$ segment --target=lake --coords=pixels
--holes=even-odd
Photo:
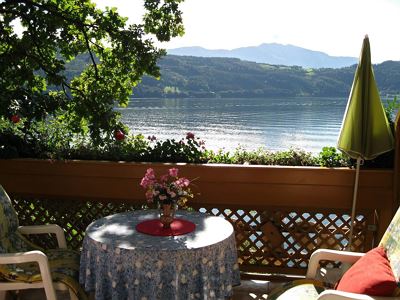
[[[169,138],[180,139],[186,136],[186,132],[193,132],[195,136],[205,140],[206,149],[231,151],[240,146],[252,150],[262,147],[272,151],[288,150],[290,148],[302,149],[314,153],[319,153],[324,146],[336,146],[338,136],[347,101],[347,98],[303,98],[232,99],[131,99],[128,108],[117,108],[122,114],[122,121],[129,126],[133,134],[143,133],[146,137],[155,135],[158,139],[164,140]]]

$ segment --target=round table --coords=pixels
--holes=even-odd
[[[141,233],[135,230],[136,225],[143,221],[158,218],[158,212],[153,210],[144,210],[115,214],[98,220],[89,225],[86,231],[81,255],[80,272],[80,282],[88,292],[94,292],[96,299],[139,299],[143,300],[158,299],[224,299],[232,295],[232,287],[240,284],[240,280],[234,231],[232,225],[223,218],[196,212],[178,211],[176,217],[188,220],[196,224],[196,230],[188,234],[177,236],[154,236]]]

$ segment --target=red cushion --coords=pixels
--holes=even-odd
[[[397,286],[395,278],[390,265],[384,249],[380,246],[369,251],[352,266],[343,276],[335,289],[342,291],[368,295],[373,296],[392,296]]]

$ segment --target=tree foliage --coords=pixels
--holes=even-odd
[[[96,143],[111,137],[114,130],[123,127],[119,120],[119,114],[112,109],[116,104],[126,105],[134,87],[145,73],[157,78],[160,74],[156,62],[165,52],[154,45],[154,36],[161,41],[167,41],[171,38],[183,34],[182,16],[178,5],[184,0],[144,0],[145,13],[142,24],[129,24],[127,19],[120,16],[115,8],[98,9],[90,0],[2,0],[0,6],[0,114],[10,119],[14,114],[23,118],[27,127],[33,122],[52,118],[56,118],[74,132],[81,132],[86,128]],[[66,64],[82,53],[88,53],[88,58],[82,67],[82,72],[76,72],[74,77],[68,78],[64,72]]]

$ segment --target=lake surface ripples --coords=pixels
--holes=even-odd
[[[280,151],[295,148],[317,153],[325,146],[336,146],[347,99],[337,98],[308,98],[227,99],[131,99],[129,106],[125,108],[117,108],[122,114],[122,121],[128,125],[134,134],[143,133],[146,137],[153,135],[162,140],[173,138],[178,140],[186,136],[186,132],[192,132],[206,142],[206,148],[214,150],[223,149],[227,151],[232,151],[240,145],[246,149],[253,150],[262,147],[272,151]]]

